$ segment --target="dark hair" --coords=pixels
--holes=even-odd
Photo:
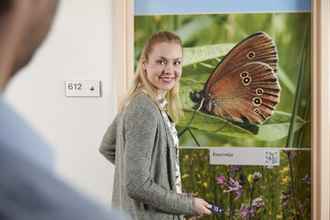
[[[1,0],[0,3],[0,16],[4,13],[9,10],[12,4],[12,1],[10,0]]]

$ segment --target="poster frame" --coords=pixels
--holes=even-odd
[[[312,100],[312,190],[312,219],[318,220],[321,219],[330,219],[330,145],[330,134],[329,136],[330,118],[328,115],[329,109],[329,97],[330,69],[328,64],[330,59],[329,53],[330,41],[329,27],[330,15],[330,2],[327,0],[312,0],[312,5],[311,20],[312,26]],[[134,0],[112,0],[112,66],[113,84],[116,88],[117,97],[116,101],[119,111],[119,104],[125,95],[129,87],[129,82],[131,82],[134,74]]]

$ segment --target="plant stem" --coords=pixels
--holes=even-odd
[[[305,29],[303,45],[301,49],[300,62],[298,74],[297,88],[295,96],[294,106],[293,107],[292,118],[291,118],[289,131],[286,148],[293,147],[301,147],[299,146],[294,146],[294,139],[295,141],[294,134],[295,126],[296,122],[296,118],[298,114],[298,110],[300,106],[301,101],[303,84],[304,76],[305,62],[306,58],[307,36],[307,28]],[[292,194],[292,199],[295,210],[295,215],[297,215],[298,211],[299,211],[297,201],[297,196],[295,190],[295,181],[293,173],[293,165],[290,156],[289,152],[288,155],[290,177],[291,181],[290,179],[289,187]],[[300,216],[296,216],[294,217],[298,217]]]
[[[253,194],[254,190],[254,183],[252,183],[252,186],[250,188],[250,196],[249,207],[249,211],[253,210],[252,209]],[[250,220],[251,219],[251,215],[249,212],[248,219]]]
[[[294,137],[294,132],[296,123],[296,119],[298,114],[298,111],[302,95],[303,82],[304,78],[305,57],[306,55],[305,51],[306,47],[307,31],[307,29],[305,32],[304,43],[303,47],[301,49],[301,53],[299,69],[298,74],[297,89],[296,91],[294,104],[292,113],[292,117],[291,117],[289,130],[287,142],[286,147],[293,147]],[[294,147],[298,147],[300,146],[296,146]]]

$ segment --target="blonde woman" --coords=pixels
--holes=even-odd
[[[203,216],[211,213],[207,207],[209,204],[204,200],[182,192],[181,185],[181,178],[178,157],[178,139],[173,120],[178,120],[181,115],[180,101],[178,96],[179,90],[179,82],[182,71],[183,50],[181,40],[177,35],[169,32],[157,32],[146,43],[139,61],[132,89],[124,103],[122,109],[106,132],[99,150],[109,161],[115,165],[115,173],[113,191],[112,206],[125,210],[135,220],[183,219],[183,216]]]

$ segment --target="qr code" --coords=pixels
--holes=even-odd
[[[279,151],[273,150],[266,150],[265,153],[265,165],[270,166],[276,166],[280,164],[280,158]]]

